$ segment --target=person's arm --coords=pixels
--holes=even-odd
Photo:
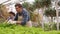
[[[21,25],[25,25],[27,21],[28,23],[30,16],[28,13],[25,13],[23,19],[21,23]]]
[[[12,24],[16,24],[16,21],[14,21],[11,19],[6,23]]]

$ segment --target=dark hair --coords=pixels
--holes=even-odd
[[[22,5],[18,3],[14,5],[16,6],[14,7],[18,6],[20,9],[22,6]]]
[[[8,13],[11,14],[14,16],[15,16],[15,13],[11,12]]]

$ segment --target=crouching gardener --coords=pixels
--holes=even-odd
[[[28,12],[25,10],[23,10],[23,8],[21,4],[16,4],[15,6],[17,13],[16,13],[14,21],[17,21],[17,24],[23,25],[27,25],[25,24],[30,20],[30,16]],[[29,24],[30,24],[30,23],[29,22]]]
[[[14,22],[15,12],[14,14],[11,10],[11,12],[9,12],[9,16],[7,20],[5,22],[9,23],[7,24],[13,24],[17,22],[15,20]]]

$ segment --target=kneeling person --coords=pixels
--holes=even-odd
[[[14,22],[15,14],[16,13],[10,12],[9,11],[9,16],[7,20],[8,22],[7,23],[11,24],[15,24],[16,22],[15,20]]]
[[[17,13],[14,20],[17,21],[17,24],[24,25],[28,24],[26,23],[30,21],[30,16],[28,12],[29,11],[24,10],[21,4],[16,4],[15,6]],[[23,18],[20,20],[18,19]]]

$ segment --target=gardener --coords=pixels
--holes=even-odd
[[[15,20],[14,22],[15,13],[11,11],[10,13],[9,11],[9,16],[7,20],[4,22],[7,22],[9,24],[15,24],[16,22]]]
[[[28,12],[27,11],[23,9],[22,5],[18,3],[18,4],[15,5],[15,6],[17,13],[14,20],[17,21],[17,24],[23,25],[27,25],[25,24],[30,20],[30,16]],[[30,24],[29,22],[28,24]]]

